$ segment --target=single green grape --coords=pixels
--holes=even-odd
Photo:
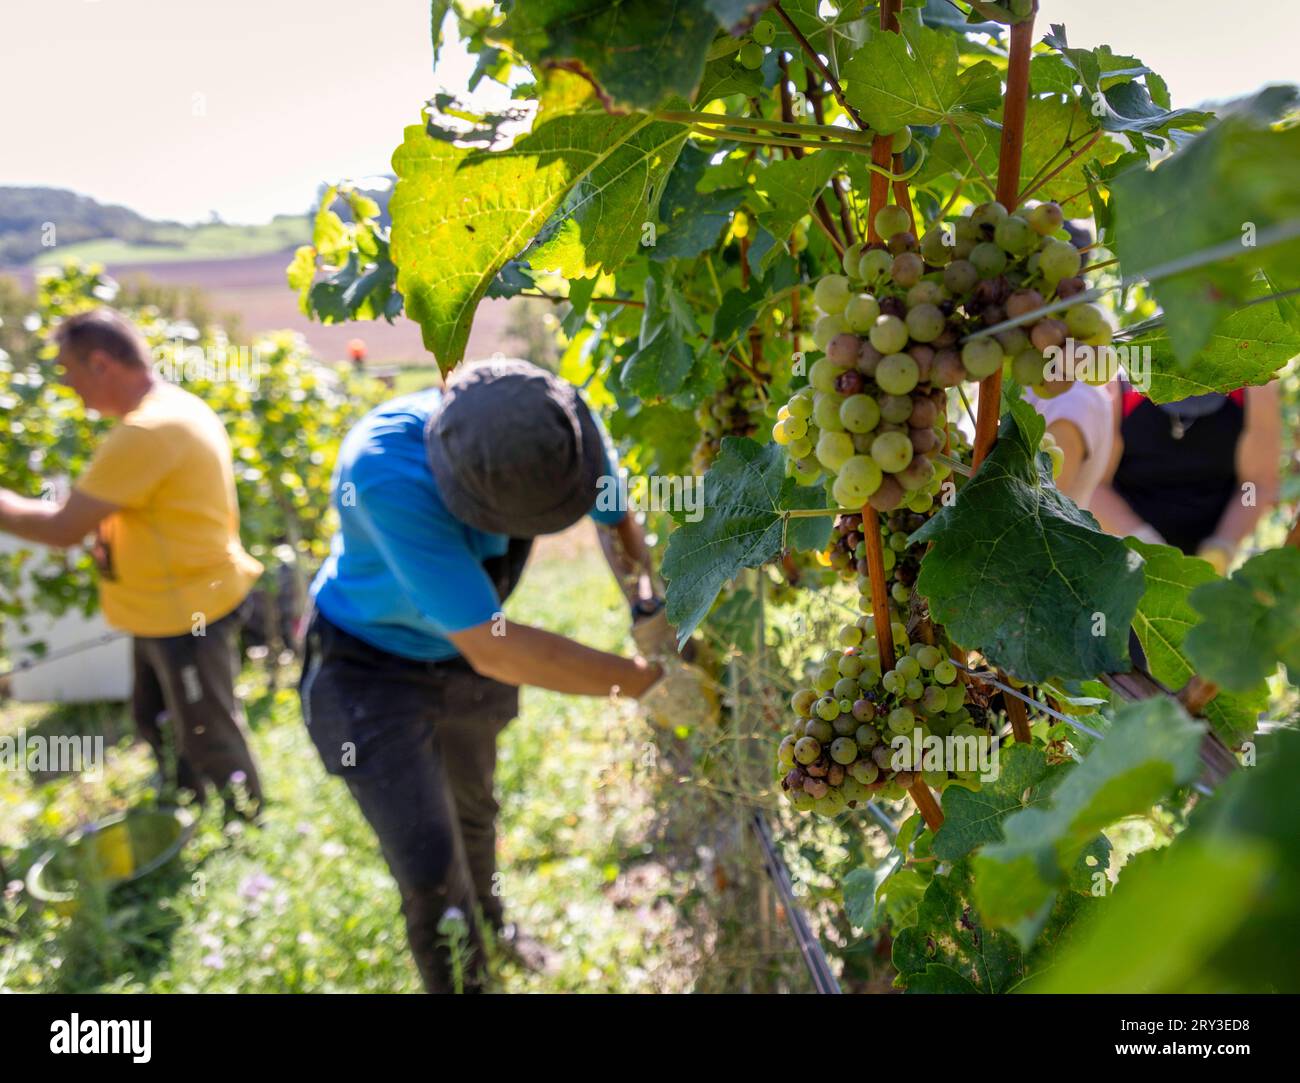
[[[874,398],[862,393],[847,396],[840,405],[838,416],[843,427],[851,433],[867,433],[875,429],[879,423],[881,416],[880,409]]]
[[[833,741],[830,747],[830,755],[833,761],[842,765],[852,764],[857,757],[858,750],[857,746],[853,739],[849,737],[839,737]]]
[[[853,296],[848,302],[843,314],[847,328],[856,333],[868,333],[880,314],[879,305],[875,297],[867,293],[861,293]]]
[[[809,717],[817,698],[816,690],[808,688],[797,690],[791,697],[791,706],[795,714],[802,718]]]
[[[816,739],[805,736],[796,742],[794,751],[796,761],[804,766],[816,761],[821,753],[821,748]]]
[[[913,456],[913,448],[909,438],[902,433],[890,432],[877,435],[871,444],[871,457],[884,472],[895,473],[907,467]]]
[[[915,716],[909,708],[901,706],[890,711],[888,718],[888,726],[891,731],[897,734],[907,733],[913,728],[915,721]]]
[[[907,327],[903,320],[894,315],[880,315],[876,320],[869,331],[869,338],[872,345],[883,355],[898,353],[906,347],[909,335]]]
[[[751,33],[754,41],[763,46],[771,45],[776,38],[776,27],[773,22],[764,19],[755,23]]]
[[[859,278],[868,283],[874,283],[889,273],[892,267],[893,257],[886,249],[869,249],[863,253],[859,266]]]
[[[813,397],[803,394],[794,394],[787,404],[790,418],[807,419],[812,416],[813,408]]]
[[[834,732],[829,720],[819,718],[813,718],[804,723],[803,735],[813,738],[822,744],[829,742],[833,737]]]
[[[737,60],[742,67],[751,70],[756,70],[761,67],[766,54],[763,46],[755,41],[750,41],[741,46],[737,54]]]
[[[845,432],[823,432],[818,440],[815,453],[818,461],[828,470],[834,473],[855,453],[852,438]]]
[[[840,713],[838,701],[838,697],[834,694],[834,684],[832,688],[827,690],[827,694],[818,699],[815,709],[819,719],[828,723],[837,717]]]
[[[825,314],[835,314],[843,312],[851,296],[850,283],[848,277],[841,275],[825,275],[819,280],[814,288],[814,302]]]
[[[877,367],[875,377],[877,383],[882,390],[891,395],[906,395],[916,387],[919,377],[919,370],[916,360],[906,353],[897,352],[888,354],[882,358]]]
[[[968,340],[962,347],[961,360],[967,371],[973,378],[981,380],[998,370],[1003,362],[1003,350],[996,338],[987,336]]]
[[[839,701],[850,699],[850,706],[846,709],[851,711],[852,702],[860,693],[860,687],[856,678],[843,677],[839,679],[833,687],[831,693]]]
[[[993,278],[1003,273],[1007,265],[1007,254],[993,242],[982,242],[974,247],[970,255],[969,261],[983,279]]]
[[[904,209],[897,205],[890,204],[880,208],[877,212],[874,222],[877,234],[887,240],[895,235],[909,230],[911,223],[910,217]]]

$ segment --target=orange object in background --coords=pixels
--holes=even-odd
[[[363,339],[358,338],[350,339],[347,345],[348,355],[354,364],[359,366],[363,363],[366,357],[366,345]]]

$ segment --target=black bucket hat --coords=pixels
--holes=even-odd
[[[444,502],[456,519],[485,532],[527,537],[558,532],[574,524],[594,507],[600,478],[608,468],[601,432],[575,387],[526,360],[499,358],[467,364],[453,376],[443,394],[441,406],[425,425],[424,440],[427,458]]]

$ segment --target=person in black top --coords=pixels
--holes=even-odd
[[[1122,379],[1109,387],[1115,408],[1116,441],[1110,470],[1092,497],[1091,509],[1104,529],[1113,534],[1173,546],[1209,561],[1221,575],[1226,573],[1240,544],[1280,494],[1281,418],[1276,384],[1241,389],[1230,394],[1203,394],[1172,403],[1156,404]]]

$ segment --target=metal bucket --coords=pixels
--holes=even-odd
[[[121,885],[137,881],[161,868],[177,856],[193,834],[196,826],[194,818],[182,808],[131,810],[75,830],[41,856],[28,872],[25,886],[33,898],[63,914],[70,914],[77,909],[78,893],[88,888],[106,893]]]

